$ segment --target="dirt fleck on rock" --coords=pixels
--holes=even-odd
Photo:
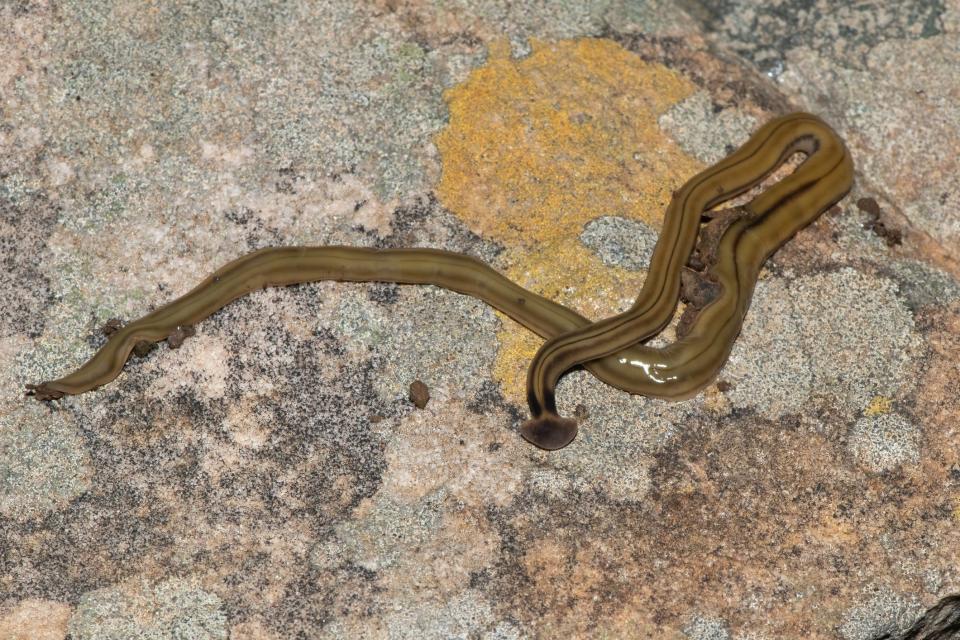
[[[425,383],[419,380],[415,380],[410,386],[409,391],[409,400],[419,409],[425,408],[430,398],[429,390]]]
[[[860,210],[874,218],[879,218],[881,211],[879,205],[874,198],[866,197],[857,200],[856,204]]]
[[[580,421],[586,421],[589,417],[589,412],[587,408],[584,404],[581,403],[576,405],[574,413],[576,418]]]
[[[118,318],[111,318],[105,323],[101,329],[102,335],[109,337],[118,331],[119,331],[123,324],[123,322]]]
[[[858,200],[856,204],[858,208],[869,216],[868,220],[864,225],[864,229],[873,231],[878,236],[884,239],[888,247],[899,246],[902,242],[902,230],[891,228],[886,226],[885,222],[881,220],[882,212],[876,200],[872,198],[866,197]]]

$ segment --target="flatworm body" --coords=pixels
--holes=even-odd
[[[533,418],[520,427],[524,438],[548,450],[565,446],[576,436],[576,421],[558,416],[553,392],[560,376],[575,365],[612,355],[659,332],[673,317],[679,298],[683,270],[690,260],[704,213],[760,184],[796,152],[807,155],[797,170],[740,208],[743,214],[721,234],[701,279],[716,285],[718,293],[700,312],[685,337],[662,349],[638,347],[639,357],[617,356],[619,363],[633,369],[629,392],[676,400],[691,397],[713,380],[729,355],[748,308],[759,270],[769,255],[848,192],[854,179],[851,156],[839,136],[821,119],[807,113],[795,113],[769,121],[733,154],[691,179],[673,195],[642,291],[630,310],[547,341],[536,354],[528,372],[528,402]]]
[[[576,436],[576,422],[557,415],[553,393],[557,378],[570,367],[581,364],[603,381],[625,391],[670,399],[689,397],[710,383],[724,363],[741,326],[761,264],[779,246],[849,191],[853,164],[843,143],[825,123],[810,114],[797,113],[772,120],[731,156],[691,179],[673,197],[652,260],[647,281],[630,311],[596,323],[559,304],[522,288],[484,263],[470,256],[434,249],[377,249],[345,247],[284,247],[259,250],[228,263],[182,297],[115,331],[105,345],[77,370],[56,380],[26,386],[40,401],[83,393],[108,383],[118,375],[136,346],[176,337],[237,298],[260,288],[326,280],[436,285],[481,299],[548,340],[529,369],[528,396],[533,418],[521,427],[523,437],[545,450],[563,447]],[[638,345],[667,325],[678,304],[684,265],[689,262],[699,235],[706,260],[697,276],[715,296],[705,302],[683,338],[661,350]],[[796,171],[742,208],[742,215],[712,236],[706,230],[718,228],[720,219],[701,228],[702,217],[709,209],[758,185],[797,150],[808,156]]]

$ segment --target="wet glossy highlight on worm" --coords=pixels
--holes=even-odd
[[[326,280],[436,285],[481,299],[548,340],[531,369],[528,390],[533,417],[520,430],[524,437],[544,450],[566,446],[576,434],[576,422],[557,416],[552,392],[557,378],[570,366],[581,364],[603,381],[625,391],[672,399],[688,398],[710,382],[722,366],[739,331],[760,266],[771,252],[849,190],[853,167],[844,145],[828,126],[810,114],[793,114],[768,122],[736,153],[693,178],[678,191],[669,207],[645,285],[631,311],[595,324],[572,310],[520,287],[481,261],[462,254],[432,249],[377,249],[345,247],[287,247],[263,249],[229,262],[185,295],[119,329],[93,357],[76,371],[56,380],[28,386],[28,391],[42,401],[85,392],[111,382],[120,372],[137,343],[162,341],[184,327],[191,327],[239,297],[260,288]],[[662,329],[676,310],[682,269],[691,257],[704,211],[757,185],[796,150],[809,154],[801,168],[744,207],[745,214],[723,231],[702,276],[720,285],[722,293],[702,309],[686,337],[661,350],[637,345]]]
[[[635,345],[662,330],[674,314],[678,302],[683,270],[690,259],[699,232],[701,217],[711,209],[759,185],[797,151],[807,156],[795,171],[740,208],[741,216],[722,233],[716,246],[706,247],[712,254],[710,265],[696,277],[715,286],[719,293],[702,310],[685,337],[662,349],[639,348],[640,358],[617,357],[623,367],[633,367],[630,392],[676,400],[688,398],[710,383],[725,363],[746,314],[760,267],[769,255],[848,192],[853,181],[853,165],[848,150],[834,131],[822,120],[808,113],[793,113],[768,122],[734,153],[691,179],[676,192],[668,208],[644,286],[630,310],[547,341],[536,354],[528,372],[528,403],[533,417],[520,428],[524,438],[547,450],[563,447],[576,436],[576,421],[558,416],[553,392],[560,376],[575,365],[607,357],[628,346]]]

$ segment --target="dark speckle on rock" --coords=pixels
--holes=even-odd
[[[950,471],[950,478],[952,482],[960,484],[960,465],[954,465]]]
[[[397,302],[399,298],[399,286],[391,283],[373,283],[368,290],[368,299],[386,305],[391,305]]]
[[[581,422],[589,418],[589,411],[585,404],[580,403],[576,405],[575,409],[574,414],[577,420]]]
[[[515,422],[523,419],[523,411],[514,404],[507,401],[504,397],[498,384],[493,381],[488,380],[483,382],[473,398],[466,405],[467,410],[476,414],[483,415],[487,414],[495,409],[507,412]]]
[[[843,0],[827,6],[806,0],[776,0],[759,4],[750,0],[723,0],[719,2],[699,2],[694,14],[702,17],[710,29],[717,31],[732,48],[758,66],[760,70],[775,78],[783,72],[792,49],[811,48],[825,55],[831,55],[851,67],[865,67],[868,51],[885,40],[911,40],[932,37],[942,32],[946,4],[941,0],[916,0],[899,6],[896,12],[889,14],[883,12],[884,4],[880,1],[858,2],[854,0]]]

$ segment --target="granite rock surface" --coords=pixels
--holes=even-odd
[[[0,639],[542,638],[874,639],[903,631],[939,599],[960,591],[960,143],[960,8],[939,0],[881,2],[589,0],[584,2],[428,0],[184,3],[24,0],[0,2],[0,576]],[[297,244],[443,248],[481,258],[518,283],[596,319],[627,309],[640,287],[672,190],[741,143],[767,119],[798,108],[821,114],[847,139],[858,168],[854,192],[774,255],[764,269],[741,335],[718,381],[689,401],[673,403],[624,394],[577,370],[558,386],[559,409],[581,419],[579,438],[560,452],[539,452],[519,438],[527,363],[543,341],[478,300],[433,287],[323,282],[257,291],[215,313],[176,351],[163,346],[129,362],[120,378],[96,391],[43,405],[23,395],[23,384],[65,375],[102,345],[108,319],[132,320],[172,299],[227,261],[262,247]],[[429,401],[419,409],[407,397],[415,379],[429,388]]]

